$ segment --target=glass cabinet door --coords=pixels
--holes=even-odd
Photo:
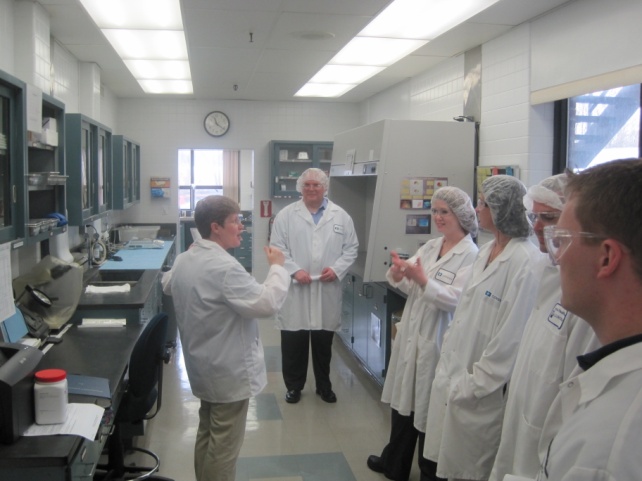
[[[111,166],[111,133],[99,128],[97,135],[98,140],[97,145],[97,192],[98,212],[101,213],[105,212],[111,208],[111,179],[112,175]]]
[[[81,184],[81,201],[83,211],[87,210],[91,210],[92,204],[91,200],[92,196],[91,187],[91,158],[92,132],[89,125],[83,122],[81,132],[81,174],[80,178]]]
[[[9,153],[10,149],[10,133],[9,129],[10,121],[10,98],[8,90],[0,86],[0,228],[12,225],[11,198],[10,157]]]

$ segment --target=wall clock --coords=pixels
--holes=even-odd
[[[206,132],[210,135],[215,137],[219,137],[224,135],[229,130],[230,126],[230,122],[228,116],[224,113],[220,111],[213,111],[206,115],[204,122],[204,127]]]

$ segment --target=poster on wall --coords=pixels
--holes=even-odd
[[[407,210],[426,210],[431,208],[431,199],[435,190],[443,186],[448,185],[448,178],[444,177],[408,177],[401,180],[400,199],[400,208]]]
[[[151,195],[152,198],[170,198],[170,178],[152,177],[150,181]]]
[[[412,215],[406,215],[406,225],[405,234],[431,234],[431,214],[414,214]]]

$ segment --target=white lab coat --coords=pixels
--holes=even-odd
[[[393,345],[381,399],[404,416],[408,416],[414,411],[414,422],[417,429],[423,432],[425,428],[429,397],[443,337],[461,295],[463,287],[471,274],[471,266],[479,250],[468,234],[441,258],[437,260],[443,243],[444,237],[433,239],[424,244],[408,262],[415,263],[419,257],[428,282],[424,288],[404,277],[399,283],[395,282],[389,269],[386,275],[388,282],[408,295],[401,320],[397,325],[397,332]]]
[[[568,311],[559,304],[561,295],[559,267],[553,266],[547,257],[542,257],[543,271],[535,306],[526,325],[509,385],[507,402],[502,429],[501,441],[489,481],[502,481],[506,474],[510,474],[532,478],[536,476],[540,467],[538,448],[547,414],[559,390],[559,385],[570,377],[577,368],[577,356],[592,351],[600,345],[592,329],[586,322]],[[547,427],[548,436],[555,435],[560,426],[556,423]],[[550,438],[542,441],[545,448],[549,444]]]
[[[510,378],[522,333],[535,300],[540,252],[527,238],[513,238],[497,258],[485,268],[489,256],[494,244],[493,240],[482,247],[473,266],[473,273],[464,291],[445,339],[431,392],[426,429],[424,456],[438,463],[437,473],[438,477],[485,480],[489,477],[499,442],[505,402],[504,389]]]
[[[291,280],[283,266],[271,265],[264,284],[259,284],[241,265],[238,261],[218,244],[210,240],[200,239],[194,243],[190,249],[177,257],[172,268],[162,279],[164,292],[173,297],[177,320],[187,373],[193,394],[198,398],[213,403],[227,403],[246,399],[259,393],[265,386],[267,381],[263,350],[256,318],[274,315],[284,301]]]
[[[358,255],[358,242],[352,219],[343,208],[330,201],[316,226],[304,202],[300,200],[287,206],[277,214],[273,225],[270,243],[283,251],[286,259],[284,266],[290,276],[302,268],[312,276],[319,276],[324,267],[332,267],[338,279],[330,283],[313,280],[311,284],[303,285],[293,282],[285,303],[277,317],[277,327],[281,330],[320,330],[337,331],[341,324],[341,306],[342,294],[341,281]]]
[[[574,481],[640,481],[642,474],[642,457],[640,453],[640,434],[642,430],[642,343],[638,342],[609,354],[586,371],[570,379],[560,386],[564,422],[549,448],[537,480]]]

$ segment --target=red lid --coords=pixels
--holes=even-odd
[[[51,383],[60,381],[66,379],[66,371],[61,369],[45,369],[47,370],[42,370],[35,373],[36,380],[42,382],[47,383]]]

